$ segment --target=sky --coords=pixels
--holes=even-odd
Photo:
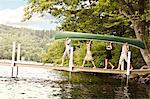
[[[2,24],[16,27],[20,27],[29,28],[37,30],[55,30],[57,25],[58,25],[58,20],[53,16],[49,14],[45,14],[44,18],[39,15],[34,15],[34,17],[27,21],[23,22],[20,21],[23,19],[23,15],[24,11],[23,10],[24,8],[27,4],[27,0],[0,0],[0,24]]]

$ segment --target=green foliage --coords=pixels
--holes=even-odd
[[[0,25],[0,42],[1,40],[0,45],[0,59],[10,59],[11,61],[12,53],[12,44],[15,40],[16,44],[21,44],[21,57],[25,57],[25,60],[37,61],[41,61],[41,57],[40,55],[45,49],[46,51],[46,45],[49,41],[50,43],[50,38],[52,37],[52,33],[48,31],[38,31],[32,30],[21,28],[16,28],[8,26],[2,25]]]
[[[134,68],[139,68],[145,64],[145,63],[143,59],[141,54],[138,53],[140,53],[139,49],[137,49],[133,47],[130,48],[131,52],[131,61]]]
[[[64,47],[64,42],[62,41],[55,41],[50,43],[47,51],[42,54],[42,62],[47,63],[51,63],[60,64],[61,62],[62,56],[64,51],[65,45]]]
[[[122,36],[129,36],[136,37],[133,35],[135,35],[131,25],[134,25],[133,22],[135,19],[139,19],[141,21],[145,20],[143,21],[149,22],[149,16],[150,12],[149,7],[149,0],[143,0],[145,1],[139,0],[28,0],[30,4],[26,7],[25,12],[25,19],[29,19],[36,13],[41,13],[43,16],[45,12],[49,13],[55,16],[60,18],[61,20],[63,19],[62,23],[59,29],[70,31],[97,33],[96,34],[102,33],[105,34],[110,34]]]
[[[25,12],[25,19],[30,19],[34,13],[39,13],[44,14],[42,13],[47,12],[57,17],[61,17],[61,19],[63,19],[62,25],[61,25],[60,29],[70,31],[86,32],[99,33],[106,33],[110,34],[111,32],[115,32],[118,34],[117,35],[121,33],[119,32],[123,32],[123,34],[125,34],[127,29],[130,30],[132,30],[130,26],[131,24],[129,17],[135,18],[136,17],[142,17],[141,19],[145,20],[144,16],[145,17],[147,17],[149,16],[148,5],[148,0],[146,0],[144,1],[145,5],[143,6],[142,4],[144,3],[140,3],[140,0],[129,0],[131,1],[117,0],[114,1],[110,0],[91,0],[87,1],[77,0],[51,0],[29,0],[29,5],[26,7]],[[140,15],[140,11],[142,10],[145,9],[145,14]],[[133,32],[128,32],[128,34],[132,33]]]
[[[112,55],[111,63],[115,66],[118,66],[120,56],[121,52],[121,45],[115,44],[113,44]]]
[[[150,52],[150,35],[148,36],[149,35],[145,35],[144,40],[147,46],[148,51]]]
[[[94,61],[98,68],[99,67],[104,66],[105,52],[105,43],[96,41],[94,42],[93,42],[91,50],[94,57]]]
[[[74,64],[77,66],[82,66],[83,61],[86,53],[86,47],[85,43],[80,43],[80,45],[75,49],[74,54]]]

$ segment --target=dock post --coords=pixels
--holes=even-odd
[[[13,42],[12,57],[12,63],[11,61],[12,72],[11,76],[13,77],[13,76],[14,72],[13,74],[15,63],[15,54],[16,46],[16,42]]]
[[[20,62],[20,54],[21,44],[18,44],[17,49],[17,62]]]
[[[21,44],[18,44],[17,49],[17,63],[20,63],[20,54]],[[16,68],[17,70],[16,69],[17,74],[16,72],[16,78],[18,75],[18,65]]]
[[[70,54],[69,65],[69,71],[72,71],[73,63],[73,48],[72,46],[70,50]]]
[[[128,51],[128,56],[127,69],[127,76],[130,75],[130,61],[131,55],[131,51]]]

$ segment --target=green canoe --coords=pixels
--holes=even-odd
[[[132,46],[139,48],[145,49],[143,48],[145,48],[144,43],[143,41],[132,38],[128,38],[115,36],[111,35],[106,35],[94,34],[86,33],[72,32],[55,32],[54,38],[55,40],[59,39],[63,39],[67,38],[67,37],[72,39],[75,40],[95,40],[107,42],[111,41],[110,42],[122,44],[128,42],[129,45]]]

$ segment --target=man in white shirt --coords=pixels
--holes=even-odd
[[[129,48],[127,41],[124,45],[123,43],[121,55],[119,61],[118,67],[117,70],[120,70],[121,65],[124,60],[127,62],[128,60],[128,56],[127,56]]]
[[[66,38],[65,43],[66,48],[65,49],[62,59],[61,67],[62,66],[63,66],[65,58],[66,58],[66,54],[68,57],[69,58],[70,58],[70,54],[71,46],[71,39],[70,38]]]

